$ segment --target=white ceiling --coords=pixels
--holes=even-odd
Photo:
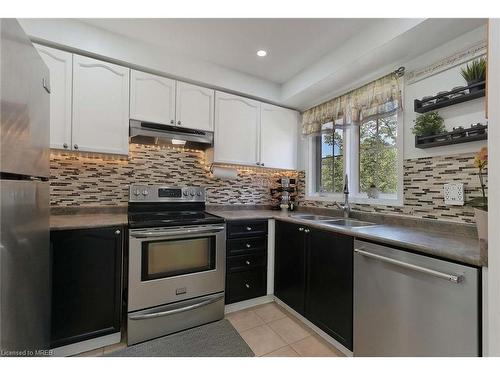
[[[284,83],[331,51],[339,47],[361,31],[383,21],[379,19],[80,19],[85,23],[143,42],[164,48],[174,54],[187,56],[213,63],[279,84]],[[265,58],[259,58],[255,52],[261,48],[269,52]]]

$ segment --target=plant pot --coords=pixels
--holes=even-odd
[[[483,85],[474,86],[476,87],[469,88],[469,93],[471,93],[471,94],[485,89],[485,83],[481,84]],[[471,81],[467,81],[468,86],[469,85],[472,85],[483,81],[481,80],[475,80]]]
[[[475,217],[478,235],[479,241],[484,240],[487,244],[488,238],[488,212],[480,209],[474,208]]]

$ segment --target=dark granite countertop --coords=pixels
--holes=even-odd
[[[52,208],[50,218],[50,230],[61,230],[78,229],[93,228],[122,225],[128,225],[127,207],[67,207],[59,207],[57,208]]]
[[[473,235],[472,227],[460,224],[429,222],[428,220],[408,219],[408,223],[400,217],[395,220],[388,219],[385,215],[379,217],[382,222],[373,220],[375,216],[359,217],[360,219],[379,223],[375,226],[354,228],[334,227],[317,222],[290,217],[291,213],[265,209],[237,210],[224,210],[210,209],[210,213],[223,217],[228,220],[257,219],[274,219],[292,222],[350,235],[361,240],[366,239],[423,253],[475,266],[487,266],[487,250],[484,246],[480,246],[477,237]],[[331,211],[330,216],[338,216]],[[323,210],[322,215],[327,215]]]

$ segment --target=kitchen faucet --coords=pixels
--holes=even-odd
[[[337,203],[339,202],[334,202],[334,205],[343,211],[344,218],[349,218],[350,214],[349,194],[348,183],[348,176],[346,173],[343,191],[344,197],[344,203],[342,204]]]

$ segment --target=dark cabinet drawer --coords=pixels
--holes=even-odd
[[[228,256],[240,255],[246,253],[253,253],[261,251],[265,251],[267,248],[267,237],[265,236],[263,237],[250,238],[238,239],[231,239],[227,241]]]
[[[248,271],[238,272],[231,273],[227,275],[226,284],[226,304],[237,302],[265,295],[266,293],[266,268],[263,267]]]
[[[228,222],[227,228],[228,238],[244,237],[249,236],[267,235],[268,228],[268,224],[267,220],[246,220],[242,221],[232,221]]]
[[[267,253],[263,253],[259,254],[254,254],[239,256],[228,258],[227,263],[227,271],[230,273],[238,271],[244,271],[256,268],[257,267],[265,267],[267,263]]]

